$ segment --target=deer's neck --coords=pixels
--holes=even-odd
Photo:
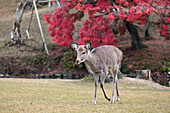
[[[96,59],[97,59],[96,56],[91,53],[89,53],[88,57],[85,61],[85,64],[89,72],[93,74],[95,73],[95,69]]]
[[[85,61],[85,63],[89,65],[93,65],[95,60],[95,57],[90,51],[88,57]]]

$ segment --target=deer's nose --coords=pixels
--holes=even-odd
[[[75,63],[77,66],[79,62],[79,60],[76,60]]]

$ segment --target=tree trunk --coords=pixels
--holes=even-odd
[[[127,29],[131,35],[132,40],[131,45],[132,45],[132,49],[137,50],[137,49],[141,49],[145,46],[142,44],[142,42],[138,33],[138,29],[137,31],[136,26],[128,22],[126,22],[126,25]]]
[[[149,30],[150,22],[149,15],[147,15],[147,23],[145,25],[145,37],[148,41],[150,38],[149,34]]]
[[[23,39],[21,38],[20,25],[21,21],[25,8],[27,5],[28,4],[28,0],[21,0],[18,4],[18,6],[16,12],[16,18],[14,23],[11,29],[11,40],[12,42],[22,44],[23,43]]]

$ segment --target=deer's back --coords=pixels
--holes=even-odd
[[[91,53],[95,55],[98,59],[99,58],[100,61],[108,63],[116,63],[120,62],[120,61],[122,58],[122,53],[117,47],[109,45],[104,45],[106,46],[101,46],[93,49],[92,51],[91,49]]]

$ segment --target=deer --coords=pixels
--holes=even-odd
[[[77,65],[84,62],[87,69],[94,77],[95,83],[95,91],[94,96],[93,105],[96,105],[97,101],[97,90],[99,75],[101,79],[100,84],[100,86],[103,92],[105,98],[112,103],[114,103],[114,92],[116,87],[117,97],[117,101],[121,100],[120,99],[118,88],[118,81],[117,76],[123,55],[122,51],[117,48],[117,47],[109,45],[105,45],[95,48],[94,47],[91,51],[90,48],[91,47],[90,43],[86,43],[86,45],[78,45],[73,43],[72,45],[71,43],[71,47],[76,50],[77,54],[77,57],[75,63]],[[105,79],[108,74],[112,75],[113,79],[113,86],[112,97],[110,100],[110,98],[107,94],[104,88],[104,83]]]

